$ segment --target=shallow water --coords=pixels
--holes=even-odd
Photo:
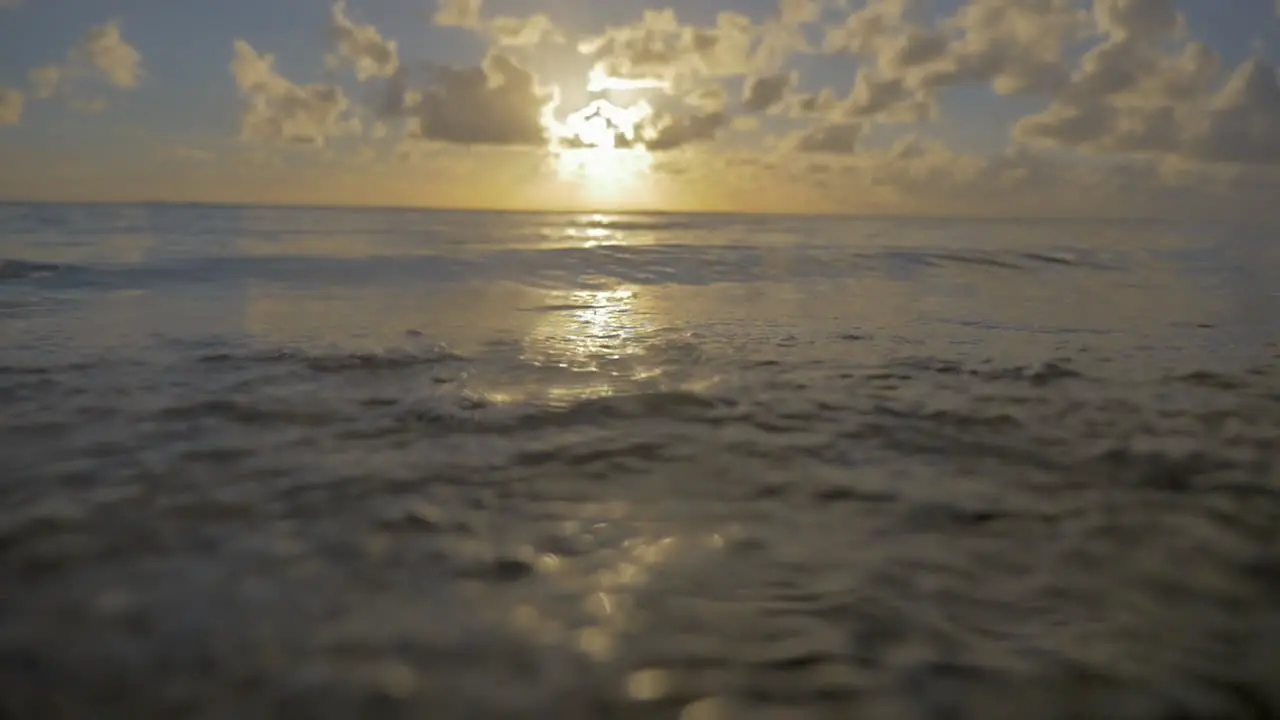
[[[229,208],[0,206],[0,614],[0,714],[17,717],[756,718],[1254,718],[1280,715],[1280,247],[1271,231],[1242,226],[1099,222],[929,221],[662,216],[615,217]]]

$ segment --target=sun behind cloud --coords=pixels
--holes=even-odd
[[[647,123],[654,115],[653,107],[643,99],[625,107],[598,97],[582,108],[569,114],[564,121],[550,120],[553,152],[556,160],[556,170],[561,179],[577,183],[582,193],[591,201],[612,203],[633,201],[646,190],[643,182],[652,169],[652,155],[644,143],[650,138]],[[588,81],[588,89],[607,89],[661,87],[641,81],[628,81],[594,72]]]
[[[290,11],[317,32],[280,36],[256,32],[257,4],[228,0],[217,8],[222,48],[174,42],[175,32],[205,32],[203,21],[166,29],[128,16],[105,16],[94,0],[50,4],[1,0],[0,44],[15,51],[0,75],[0,199],[219,200],[528,209],[655,210],[1160,217],[1246,217],[1280,221],[1274,199],[1280,191],[1280,39],[1270,2],[1224,3],[1220,0],[760,0],[711,0],[706,6],[639,0],[599,3],[589,17],[568,16],[555,2],[529,14],[498,0],[431,0],[410,4],[331,0]],[[206,158],[201,176],[172,160]],[[225,67],[222,83],[206,84],[211,62]],[[63,142],[71,122],[85,142]],[[217,102],[238,104],[238,112],[215,112]]]

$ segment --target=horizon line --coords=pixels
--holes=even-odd
[[[349,204],[287,202],[283,203],[206,200],[79,200],[11,199],[0,198],[0,206],[42,206],[143,207],[166,206],[235,209],[254,209],[444,213],[472,214],[556,215],[657,216],[690,216],[810,218],[818,219],[863,220],[1040,221],[1179,223],[1205,222],[1252,225],[1274,225],[1277,221],[1256,219],[1242,220],[1237,217],[1215,217],[1183,218],[1154,215],[1066,215],[1044,214],[988,214],[868,213],[829,211],[724,210],[616,209],[493,208],[456,206]]]

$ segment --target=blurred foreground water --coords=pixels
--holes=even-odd
[[[844,220],[710,216],[574,216],[183,207],[73,207],[0,205],[0,716],[20,718],[1012,718],[1280,718],[1280,246],[1272,232],[1243,226],[1105,222]]]

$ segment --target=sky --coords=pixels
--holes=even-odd
[[[1280,221],[1280,4],[1275,0],[692,0],[664,5],[661,0],[231,0],[179,3],[171,0],[0,0],[0,199],[111,202],[213,202],[557,210],[720,211],[935,215],[1217,218]]]

